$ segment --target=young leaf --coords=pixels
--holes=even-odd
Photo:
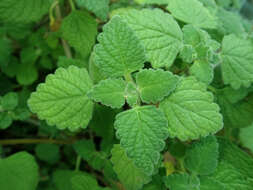
[[[74,66],[71,66],[67,69],[60,68],[56,70],[55,74],[50,74],[46,79],[46,83],[38,85],[36,92],[33,93],[28,101],[28,104],[32,112],[37,113],[40,119],[46,119],[49,125],[56,125],[59,129],[63,129],[67,128],[72,131],[76,130],[81,127],[86,128],[88,123],[90,120],[92,115],[93,103],[89,99],[86,94],[92,87],[92,82],[90,78],[86,69],[82,69]]]
[[[132,82],[128,82],[125,90],[125,97],[127,101],[128,104],[132,107],[138,104],[139,99],[139,95],[136,84]]]
[[[144,63],[146,59],[144,49],[142,45],[134,33],[122,19],[121,17],[115,16],[103,27],[103,31],[98,37],[99,44],[96,45],[94,50],[95,52],[94,57],[95,65],[96,63],[106,75],[112,77],[116,77],[123,76],[130,73],[140,69],[144,66]]]
[[[164,177],[164,182],[167,188],[169,188],[171,190],[200,190],[199,187],[200,183],[198,177],[193,176],[189,176],[189,175],[185,173],[183,174],[173,174],[166,177]]]
[[[126,12],[123,16],[127,21],[129,25],[136,33],[138,37],[144,45],[147,52],[148,59],[151,63],[154,68],[164,67],[164,66],[168,67],[172,65],[179,51],[182,46],[182,31],[177,23],[170,14],[164,12],[158,9],[151,10],[149,9],[145,9],[141,10],[131,10]]]
[[[13,110],[17,107],[18,103],[18,94],[14,92],[10,92],[6,94],[0,99],[0,104],[2,108],[2,109],[7,110]]]
[[[223,61],[221,65],[223,78],[225,84],[230,84],[234,89],[238,89],[242,86],[247,87],[249,87],[253,81],[253,63],[252,65],[253,57],[253,46],[252,42],[248,39],[241,38],[236,36],[232,34],[232,35],[225,36],[222,43],[222,57]]]
[[[92,12],[98,17],[104,21],[107,19],[107,15],[109,12],[109,0],[76,0],[77,5],[82,8],[86,8],[88,10]]]
[[[168,136],[168,126],[167,120],[161,110],[156,108],[155,106],[145,106],[141,107],[136,107],[130,110],[125,111],[120,113],[116,116],[115,127],[117,131],[116,134],[121,141],[121,145],[125,150],[130,159],[132,159],[138,168],[142,169],[145,174],[149,176],[153,174],[155,165],[158,163],[160,156],[159,152],[163,149],[165,145],[164,141]]]
[[[95,42],[95,40],[97,33],[97,24],[95,20],[92,16],[90,16],[88,12],[76,10],[77,11],[73,11],[66,17],[64,19],[61,26],[62,37],[68,41],[70,45],[74,47],[77,51],[83,55],[84,57],[89,55]]]
[[[190,148],[186,150],[185,164],[186,168],[192,172],[192,173],[200,175],[207,175],[212,174],[215,170],[217,166],[218,162],[218,153],[219,155],[218,147],[218,143],[215,137],[213,136],[209,136],[207,137],[202,139],[198,142],[193,143]]]
[[[12,123],[12,119],[13,120],[11,116],[6,112],[0,112],[0,129],[5,129],[9,127]]]
[[[116,172],[119,179],[124,186],[127,190],[139,190],[142,188],[143,184],[147,184],[150,180],[151,182],[151,177],[147,176],[145,173],[135,166],[134,162],[129,158],[128,158],[124,149],[119,145],[114,145],[114,147],[112,150],[112,156],[111,160],[114,166],[114,171]]]
[[[175,18],[186,23],[193,24],[193,25],[201,28],[214,29],[217,27],[217,23],[216,18],[208,9],[204,7],[202,3],[197,0],[170,0],[167,8]]]
[[[11,156],[4,159],[0,159],[0,185],[1,189],[8,190],[35,190],[37,186],[39,179],[38,167],[36,162],[35,161],[34,157],[26,152],[21,152],[14,154]]]
[[[167,96],[175,89],[177,84],[179,80],[177,76],[173,75],[172,73],[168,71],[164,71],[160,69],[156,70],[150,69],[146,69],[141,71],[137,74],[136,79],[137,84],[139,93],[141,98],[143,102],[148,103],[156,103],[160,101],[166,96]]]
[[[0,22],[17,23],[21,23],[23,24],[28,23],[35,22],[41,19],[41,17],[49,11],[50,6],[53,2],[53,0],[1,0],[0,3]]]
[[[72,190],[99,190],[103,189],[99,187],[97,182],[96,179],[95,179],[88,175],[76,175],[71,178]]]
[[[113,108],[121,108],[125,103],[125,98],[124,96],[126,85],[125,81],[122,79],[114,79],[110,78],[108,79],[100,81],[97,85],[96,84],[90,92],[88,92],[88,96],[97,102],[100,102],[105,105],[109,106]]]
[[[176,137],[183,141],[191,139],[197,139],[200,137],[204,137],[210,134],[213,134],[222,129],[223,125],[222,116],[219,112],[219,106],[213,102],[213,95],[206,90],[206,86],[202,83],[197,81],[194,77],[189,77],[187,78],[182,78],[173,93],[161,102],[160,106],[164,112],[168,119],[169,123],[169,133],[171,138]]]
[[[253,154],[253,123],[252,125],[246,128],[240,129],[240,140],[243,146],[250,149]]]

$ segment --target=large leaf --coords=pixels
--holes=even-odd
[[[153,67],[157,68],[166,66],[167,67],[171,66],[175,59],[179,51],[182,46],[182,32],[179,26],[176,21],[172,17],[172,16],[158,9],[151,10],[149,9],[144,9],[142,10],[133,10],[127,11],[124,15],[124,17],[127,21],[130,26],[136,33],[138,37],[144,45],[147,52],[148,59],[151,63]]]
[[[87,96],[87,92],[91,89],[92,83],[87,71],[84,68],[82,69],[75,66],[71,66],[67,69],[60,68],[56,70],[55,74],[50,74],[46,79],[46,83],[38,85],[36,92],[32,93],[32,94],[28,102],[28,104],[33,113],[37,113],[40,119],[46,119],[49,125],[56,125],[59,129],[63,129],[68,128],[71,130],[75,130],[81,127],[85,128],[91,118],[93,106],[93,104]]]
[[[174,75],[170,72],[168,71],[164,71],[160,69],[156,70],[150,69],[148,70],[146,69],[139,72],[136,77],[136,82],[138,86],[138,90],[140,94],[142,101],[146,103],[156,103],[160,101],[166,96],[168,95],[175,89],[178,82],[178,77]]]
[[[199,82],[193,77],[189,77],[187,78],[182,78],[174,92],[169,96],[161,102],[160,106],[163,110],[167,117],[169,122],[169,133],[171,138],[176,137],[182,140],[197,139],[200,137],[204,137],[210,134],[213,134],[220,130],[223,126],[222,116],[219,112],[219,106],[213,102],[213,96],[210,92],[206,91],[206,87],[203,83]]]
[[[35,190],[37,186],[39,179],[38,167],[33,156],[25,152],[19,152],[9,157],[4,159],[0,159],[0,185],[1,189],[6,190]]]
[[[1,0],[0,3],[0,22],[21,23],[26,23],[35,22],[41,19],[42,16],[49,12],[50,5],[52,4],[53,0]]]
[[[84,56],[88,56],[92,49],[92,48],[95,43],[95,39],[97,34],[97,24],[95,20],[92,16],[90,16],[88,12],[76,10],[77,11],[73,11],[66,17],[64,19],[61,26],[62,37],[68,41],[71,46],[72,46],[79,52]]]
[[[165,144],[164,140],[168,137],[168,128],[167,121],[162,111],[158,109],[154,106],[144,106],[142,107],[136,107],[130,110],[125,111],[120,113],[116,116],[115,127],[117,131],[116,135],[120,140],[122,146],[126,151],[127,155],[133,160],[137,167],[143,170],[149,176],[153,174],[155,166],[158,162],[160,156],[159,152],[164,148]]]
[[[145,174],[140,169],[136,167],[133,161],[129,158],[127,156],[124,149],[119,145],[115,145],[113,149],[112,150],[112,156],[111,160],[114,165],[114,169],[117,174],[118,177],[124,186],[127,190],[138,190],[142,188],[143,184],[149,183],[148,182],[152,179]]]
[[[202,3],[197,0],[170,0],[167,8],[175,18],[186,23],[192,24],[198,27],[202,28],[215,29],[217,25],[216,17],[213,15],[211,13],[208,9],[204,7]]]
[[[146,59],[144,49],[142,45],[134,33],[123,20],[119,16],[115,16],[103,27],[103,31],[98,37],[99,44],[96,45],[94,51],[95,51],[94,58],[95,64],[97,64],[106,75],[112,77],[124,76],[125,75],[140,69],[144,66],[144,63]]]
[[[232,34],[232,35],[225,36],[222,43],[222,57],[223,61],[221,65],[223,78],[225,84],[230,84],[234,89],[238,89],[242,86],[249,87],[253,81],[253,46],[252,42],[248,39],[241,38],[236,36]]]

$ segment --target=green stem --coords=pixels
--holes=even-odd
[[[51,6],[49,11],[50,25],[53,25],[55,21],[54,14],[54,9],[58,4],[59,2],[56,0],[55,0],[53,4]]]
[[[73,140],[64,140],[48,139],[3,139],[5,140],[0,140],[0,145],[9,145],[26,144],[41,144],[39,143],[46,144],[73,144]]]
[[[82,160],[81,156],[78,155],[77,158],[76,162],[75,171],[79,171],[81,162]]]
[[[73,0],[69,0],[69,1],[72,11],[75,11],[76,9],[75,5]]]
[[[124,76],[125,80],[128,82],[134,82],[133,77],[132,79],[131,73],[126,73]]]
[[[210,85],[206,88],[215,94],[217,93],[217,89]]]
[[[179,162],[180,168],[182,172],[186,172],[186,170],[184,166],[184,160],[183,159],[179,159]]]

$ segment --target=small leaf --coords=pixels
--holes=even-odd
[[[243,146],[250,149],[253,154],[253,123],[252,125],[246,128],[240,129],[240,140]]]
[[[133,82],[128,82],[125,90],[125,96],[128,104],[132,107],[136,106],[138,104],[139,98],[139,94],[135,83]]]
[[[218,164],[218,153],[219,155],[218,148],[218,144],[216,138],[213,136],[209,136],[207,137],[202,139],[198,142],[193,143],[190,148],[186,150],[185,164],[186,168],[192,172],[192,173],[202,175],[207,175],[212,174],[215,170]]]
[[[106,75],[112,77],[116,77],[123,76],[130,73],[140,69],[144,66],[144,63],[146,59],[144,49],[135,34],[122,19],[120,16],[115,16],[103,27],[103,31],[98,37],[99,44],[96,45],[94,50],[95,52],[94,57],[95,65],[96,63]]]
[[[103,189],[99,187],[97,181],[92,177],[88,175],[76,175],[71,178],[72,189],[75,190],[100,190]]]
[[[146,103],[156,103],[160,101],[166,96],[167,96],[175,89],[178,82],[178,77],[177,77],[170,72],[168,71],[164,71],[160,69],[156,70],[150,69],[146,69],[139,72],[136,77],[136,80],[138,88],[142,101]]]
[[[41,160],[47,162],[51,164],[54,164],[59,161],[60,157],[59,146],[54,144],[38,144],[35,149],[36,156]]]
[[[128,157],[133,160],[137,167],[143,170],[143,172],[149,176],[153,174],[155,167],[159,160],[160,156],[159,152],[162,151],[165,145],[164,141],[168,136],[167,120],[161,110],[156,108],[155,106],[145,106],[141,107],[134,107],[133,109],[125,111],[120,113],[116,116],[115,127],[117,131],[116,134],[119,139],[120,139],[121,145],[126,151]]]
[[[96,84],[93,88],[88,94],[88,96],[97,102],[100,102],[105,105],[109,106],[113,108],[121,108],[125,103],[125,96],[124,96],[126,85],[125,81],[122,79],[110,79],[112,78],[100,81],[97,85]]]
[[[111,160],[114,165],[114,171],[116,172],[119,179],[124,186],[127,190],[140,190],[144,184],[148,183],[152,179],[145,174],[140,169],[136,167],[133,161],[129,158],[127,156],[124,149],[119,145],[114,145],[114,147],[112,150],[112,156]]]
[[[168,119],[169,123],[169,133],[172,138],[176,137],[183,141],[193,139],[197,139],[200,137],[205,137],[210,134],[213,134],[222,129],[223,125],[222,116],[219,112],[219,106],[213,102],[213,95],[206,90],[206,86],[202,83],[197,81],[194,77],[188,77],[186,78],[182,78],[173,93],[161,102],[160,106]]]
[[[0,104],[2,108],[2,109],[7,110],[13,110],[17,107],[18,103],[18,94],[14,92],[10,92],[6,94],[0,99]]]
[[[193,25],[201,28],[214,29],[218,26],[217,25],[216,17],[213,15],[211,13],[208,9],[204,7],[202,3],[197,0],[170,0],[167,9],[171,12],[172,16],[179,20]]]
[[[56,125],[59,129],[63,129],[67,128],[72,131],[76,130],[81,127],[86,128],[88,123],[91,119],[93,107],[93,103],[89,99],[86,94],[92,87],[92,82],[85,68],[82,69],[75,66],[71,66],[66,69],[60,68],[56,70],[55,74],[48,75],[44,84],[40,84],[37,88],[36,92],[32,93],[30,99],[28,100],[28,104],[32,112],[37,113],[40,119],[46,119],[49,125]]]
[[[0,129],[7,129],[12,123],[12,117],[6,112],[0,112]]]

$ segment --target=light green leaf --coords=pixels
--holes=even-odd
[[[72,190],[98,190],[103,189],[99,187],[97,182],[96,179],[95,179],[88,175],[75,175],[75,176],[71,178]]]
[[[164,182],[167,188],[169,188],[171,190],[199,190],[199,187],[200,183],[198,177],[190,176],[188,174],[184,173],[185,174],[173,174],[166,177],[164,177]]]
[[[136,84],[133,82],[128,82],[125,90],[125,97],[127,101],[128,104],[132,107],[138,104],[139,99],[139,95]]]
[[[123,15],[132,29],[135,31],[138,37],[144,45],[147,53],[148,59],[151,63],[154,68],[164,67],[164,66],[168,67],[172,65],[179,51],[182,46],[182,31],[177,23],[170,14],[164,12],[158,9],[151,10],[149,9],[144,9],[142,10],[130,10],[124,13]]]
[[[164,5],[168,4],[169,0],[134,0],[136,3],[141,4],[151,4]]]
[[[28,104],[32,112],[37,113],[40,119],[45,119],[49,125],[56,125],[59,129],[63,129],[67,128],[72,131],[76,130],[81,127],[86,128],[88,123],[90,120],[92,115],[93,103],[89,99],[86,94],[92,87],[92,82],[90,78],[86,69],[82,69],[74,66],[71,66],[66,69],[60,68],[56,70],[55,74],[51,74],[46,77],[46,82],[38,86],[36,92],[33,93],[28,101]]]
[[[246,128],[240,129],[240,140],[243,146],[250,149],[253,154],[253,123],[252,125]]]
[[[61,29],[62,37],[69,42],[69,44],[75,48],[75,50],[82,54],[84,57],[89,55],[95,42],[95,40],[97,33],[97,24],[95,20],[92,16],[90,16],[88,12],[77,10],[76,11],[72,11],[68,16],[64,18],[62,22]]]
[[[0,22],[13,23],[28,23],[35,22],[40,20],[42,16],[49,12],[49,9],[53,1],[54,0],[1,0],[0,5]]]
[[[94,60],[95,62],[107,76],[114,77],[124,76],[126,74],[133,72],[142,68],[146,59],[144,49],[142,45],[134,33],[122,19],[118,16],[114,16],[103,28],[103,31],[98,37],[99,44],[96,45],[95,48]]]
[[[213,67],[212,66],[209,62],[201,60],[196,60],[192,66],[191,66],[189,70],[190,74],[194,76],[200,81],[206,84],[210,84],[212,82],[214,75]]]
[[[121,145],[125,150],[130,159],[134,159],[133,160],[137,167],[143,170],[143,172],[149,176],[153,174],[155,167],[159,160],[160,156],[159,152],[162,151],[165,145],[164,141],[168,136],[168,128],[167,121],[162,111],[154,106],[144,106],[140,107],[137,107],[120,113],[116,116],[115,127],[117,129],[116,136],[120,139]]]
[[[98,17],[104,21],[107,20],[107,16],[109,11],[109,0],[76,0],[77,5],[82,8],[86,8],[87,10],[91,11]]]
[[[6,94],[0,99],[0,104],[2,108],[2,109],[7,110],[13,110],[17,107],[18,103],[18,94],[14,92],[10,92]]]
[[[4,159],[0,159],[0,185],[1,189],[6,190],[35,190],[37,186],[39,179],[38,167],[33,156],[25,152],[20,152],[9,156],[10,157]]]
[[[187,78],[182,78],[174,92],[169,96],[161,102],[160,106],[164,112],[169,122],[169,133],[172,138],[176,137],[183,141],[193,139],[197,139],[200,137],[204,137],[210,134],[213,134],[222,129],[223,125],[222,116],[219,112],[219,106],[213,102],[213,95],[206,90],[206,84],[199,82],[193,77],[189,77]]]
[[[111,160],[114,166],[114,171],[116,172],[119,179],[124,186],[127,190],[137,190],[141,189],[143,185],[148,183],[152,178],[143,173],[140,169],[136,167],[134,163],[131,159],[127,157],[125,150],[119,145],[114,145],[114,147],[112,150],[112,156]]]
[[[193,25],[201,28],[214,29],[217,27],[217,23],[216,18],[208,9],[204,7],[202,3],[197,0],[170,0],[167,9],[171,12],[172,16],[179,20]]]
[[[0,112],[0,129],[5,129],[9,127],[12,123],[12,117],[6,112]]]
[[[218,148],[218,143],[215,137],[216,136],[209,136],[205,138],[202,138],[199,142],[194,142],[188,150],[187,148],[185,159],[185,167],[190,171],[195,174],[204,175],[208,175],[214,172],[218,164],[218,157],[219,153]]]
[[[177,84],[179,80],[179,78],[168,71],[164,71],[160,69],[156,70],[150,69],[146,69],[141,71],[137,74],[136,79],[137,84],[139,93],[141,98],[143,102],[148,103],[156,103],[160,101],[166,96],[167,96],[175,89]]]
[[[113,108],[121,108],[125,103],[125,96],[124,96],[126,85],[125,81],[122,79],[114,79],[110,78],[105,80],[100,81],[97,85],[94,86],[92,90],[88,92],[88,96],[92,99],[97,102],[100,102],[105,105],[109,106]]]
[[[60,157],[59,146],[55,144],[38,144],[35,148],[35,152],[37,157],[41,160],[51,164],[54,164],[59,161]]]
[[[225,36],[222,43],[222,57],[223,61],[221,65],[223,78],[225,84],[230,84],[234,89],[238,89],[242,86],[249,87],[250,85],[253,81],[253,63],[252,65],[253,57],[253,45],[251,41],[250,40],[238,37],[232,34],[232,35]]]

